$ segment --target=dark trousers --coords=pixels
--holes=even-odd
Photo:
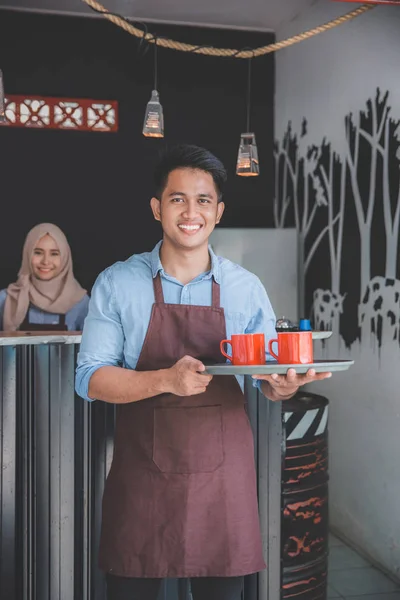
[[[162,579],[140,578],[127,578],[106,574],[107,588],[107,600],[157,600],[158,595]],[[197,578],[191,578],[191,589],[193,600],[241,600],[241,595],[243,587],[243,577],[201,577]]]

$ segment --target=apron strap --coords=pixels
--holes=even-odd
[[[215,280],[213,276],[212,281],[212,307],[215,308],[220,308],[220,286]]]
[[[156,276],[153,280],[153,284],[155,297],[155,302],[158,303],[164,303],[164,298],[161,280],[160,273],[158,272]]]

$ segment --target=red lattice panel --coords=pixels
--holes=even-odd
[[[0,122],[0,126],[17,127],[26,127],[42,129],[51,129],[81,131],[91,131],[114,132],[118,131],[118,101],[68,98],[59,98],[35,96],[30,97],[21,95],[10,95],[5,98],[5,112],[6,118],[5,122]]]

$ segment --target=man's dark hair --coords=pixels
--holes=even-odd
[[[194,145],[183,144],[179,144],[165,149],[161,155],[159,162],[155,170],[154,176],[157,198],[161,199],[161,196],[166,186],[169,174],[174,170],[181,168],[198,169],[208,173],[212,176],[217,192],[219,201],[221,200],[224,186],[227,179],[227,173],[222,162],[208,150]]]

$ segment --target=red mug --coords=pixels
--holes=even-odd
[[[309,364],[313,363],[313,345],[312,332],[301,331],[297,332],[278,332],[278,339],[273,339],[269,341],[268,346],[269,353],[281,364]],[[278,355],[273,351],[272,346],[274,343],[278,343]]]
[[[262,365],[266,363],[265,350],[265,335],[262,333],[257,333],[255,334],[242,334],[232,335],[232,340],[222,340],[220,343],[220,349],[222,354],[231,361],[233,365],[237,366],[242,365]],[[228,355],[224,350],[224,344],[230,344],[232,347],[232,356]]]

